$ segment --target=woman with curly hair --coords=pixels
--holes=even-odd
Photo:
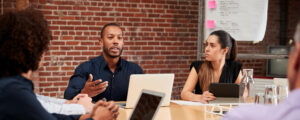
[[[32,71],[37,70],[41,65],[41,60],[48,48],[51,38],[47,22],[41,13],[32,9],[24,9],[26,10],[15,12],[10,12],[3,14],[0,18],[0,69],[0,119],[19,119],[32,120],[65,119],[82,119],[86,118],[101,119],[115,119],[118,113],[118,107],[112,102],[106,102],[100,101],[95,104],[91,113],[92,114],[78,115],[70,115],[50,114],[45,110],[37,99],[33,91],[34,86],[30,79],[31,77]]]

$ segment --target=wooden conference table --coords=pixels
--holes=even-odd
[[[195,106],[179,105],[171,102],[169,107],[160,107],[158,112],[155,117],[155,120],[211,120],[220,119],[221,116],[219,115],[208,113],[205,112],[205,105],[197,106]],[[119,112],[120,113],[117,119],[118,120],[128,120],[133,110],[134,109],[120,109]],[[212,118],[210,119],[205,119],[207,118]]]
[[[235,106],[221,105],[204,104],[202,105],[181,105],[174,103],[171,102],[169,107],[160,107],[158,112],[155,117],[155,120],[218,120],[223,116],[221,115],[211,111],[213,107],[215,109],[212,111],[220,111],[218,107],[220,107],[222,106],[224,111],[228,111],[230,107],[235,107]],[[121,108],[119,111],[120,114],[119,115],[117,119],[118,120],[128,120],[133,110],[134,109],[127,109]],[[252,102],[252,99],[246,101],[249,103]]]

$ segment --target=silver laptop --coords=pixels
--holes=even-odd
[[[141,95],[140,93],[139,98],[130,117],[130,120],[154,120],[155,116],[158,111],[158,109],[160,106],[165,96],[165,94],[161,92],[158,92],[144,89],[141,91]]]
[[[172,90],[174,79],[174,74],[134,74],[130,76],[130,78],[128,91],[127,98],[125,108],[133,108],[138,99],[140,92],[141,94],[142,89],[145,89],[154,91],[161,92],[165,94],[165,96],[162,102],[162,105],[160,106],[169,106],[171,97]]]

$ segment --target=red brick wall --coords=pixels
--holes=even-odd
[[[39,87],[40,94],[61,97],[76,66],[85,61],[100,54],[101,50],[98,41],[101,28],[104,24],[111,22],[117,22],[123,27],[125,35],[125,48],[123,57],[138,64],[143,68],[145,73],[175,73],[174,94],[179,95],[179,91],[178,87],[181,87],[186,79],[191,61],[196,60],[198,19],[198,0],[189,0],[185,1],[177,0],[121,0],[114,1],[108,0],[100,0],[96,1],[88,0],[30,0],[32,6],[42,11],[49,22],[53,37],[50,47],[50,51],[47,53],[43,63],[43,67],[39,71],[40,82]],[[4,0],[4,8],[14,8],[15,0]]]
[[[83,62],[100,54],[101,52],[98,41],[101,28],[104,24],[111,22],[117,22],[123,27],[125,35],[125,48],[123,57],[138,64],[143,68],[145,73],[175,73],[175,81],[173,89],[173,98],[179,98],[180,92],[189,72],[189,66],[192,61],[196,60],[198,29],[198,0],[99,0],[30,0],[31,6],[40,10],[43,12],[50,25],[53,37],[50,47],[50,51],[46,55],[42,68],[34,74],[39,81],[37,88],[41,94],[52,96],[61,97],[76,66]],[[250,42],[238,42],[239,53],[266,53],[267,50],[265,46],[279,44],[279,0],[270,0],[269,5],[267,30],[264,41],[254,45]],[[265,68],[266,60],[246,60],[240,59],[246,68],[254,68],[257,75],[265,75],[266,70]],[[15,0],[2,0],[4,11],[15,8]],[[291,14],[297,14],[297,11]]]

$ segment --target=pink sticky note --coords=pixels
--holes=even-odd
[[[216,9],[216,1],[214,0],[209,0],[208,3],[208,8],[214,9],[215,7]]]
[[[213,29],[215,27],[214,20],[207,20],[206,26],[208,27],[206,28]]]

